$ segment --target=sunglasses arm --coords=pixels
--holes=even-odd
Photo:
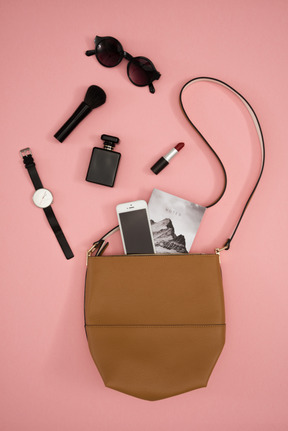
[[[149,84],[149,89],[150,93],[154,94],[155,93],[155,89],[152,83]]]
[[[91,56],[95,54],[97,52],[94,50],[89,50],[85,52],[86,56]]]

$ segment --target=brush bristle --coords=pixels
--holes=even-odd
[[[106,99],[106,95],[103,89],[95,85],[91,85],[88,89],[85,96],[84,102],[88,105],[89,105],[91,109],[93,109],[105,103]]]

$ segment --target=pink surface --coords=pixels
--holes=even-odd
[[[246,430],[284,430],[288,429],[287,262],[287,97],[287,29],[288,3],[280,0],[228,1],[149,0],[145,2],[126,0],[116,2],[63,0],[44,2],[9,0],[1,5],[1,125],[2,131],[1,186],[1,282],[0,429],[4,431],[99,430],[103,431]],[[211,76],[224,80],[241,92],[253,106],[261,122],[266,144],[267,158],[263,178],[229,251],[222,254],[222,260],[227,320],[227,338],[225,347],[206,388],[155,403],[145,402],[105,388],[88,350],[83,325],[83,295],[85,271],[85,252],[98,237],[116,224],[115,204],[129,200],[148,199],[154,186],[203,205],[208,205],[222,188],[221,171],[197,135],[190,128],[179,108],[178,95],[183,84],[196,76]],[[228,188],[224,198],[217,206],[207,210],[191,252],[206,252],[222,245],[232,231],[241,207],[258,172],[260,156],[257,138],[249,117],[237,101],[223,90],[200,83],[189,96],[191,116],[222,158],[228,173]],[[152,96],[146,88],[137,88],[128,81],[125,63],[108,70],[83,53],[92,47],[95,34],[116,36],[129,53],[150,57],[162,75],[155,83],[156,93]],[[55,193],[53,208],[75,254],[74,260],[66,261],[43,214],[32,202],[33,187],[19,155],[19,149],[31,146],[42,182]],[[99,146],[102,132],[119,136],[122,157],[115,185],[112,189],[85,182],[85,178],[93,146]],[[84,120],[62,145],[52,136],[78,105],[90,84],[100,85],[107,94],[107,102]],[[183,140],[185,148],[158,177],[151,173],[150,166],[173,146]],[[121,253],[120,239],[116,237],[109,251]]]

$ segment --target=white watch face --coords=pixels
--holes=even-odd
[[[33,196],[33,201],[36,206],[40,208],[45,208],[51,205],[53,201],[53,196],[51,192],[47,189],[43,188],[36,190]]]

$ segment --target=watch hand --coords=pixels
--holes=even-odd
[[[41,201],[44,199],[47,193],[46,190],[44,194],[42,197]]]

